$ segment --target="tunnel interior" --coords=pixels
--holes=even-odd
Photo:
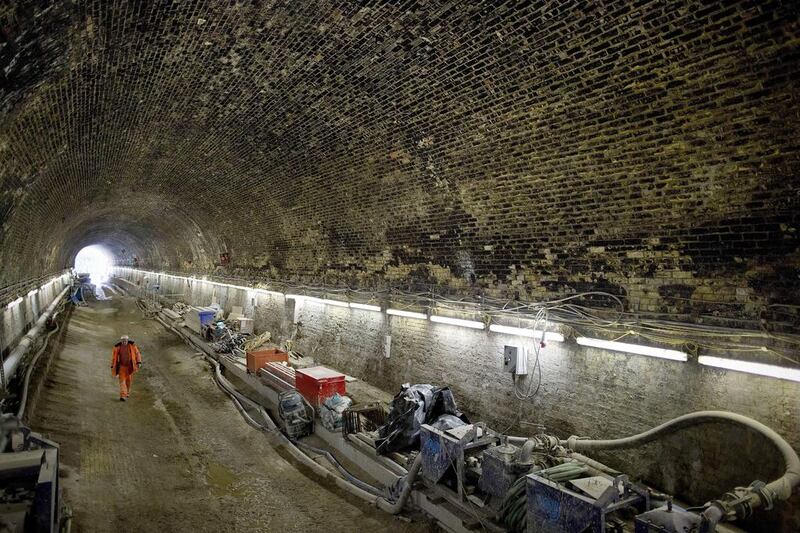
[[[165,303],[243,308],[257,327],[301,352],[391,393],[407,382],[449,384],[465,413],[495,425],[525,432],[537,424],[562,434],[630,434],[693,410],[730,410],[757,418],[800,447],[800,393],[797,382],[701,366],[700,356],[767,365],[776,373],[800,369],[800,4],[776,0],[611,1],[441,0],[240,1],[13,0],[0,5],[0,305],[5,307],[0,345],[5,360],[58,291],[32,292],[69,269],[91,272],[93,282],[148,292]],[[715,425],[650,445],[648,454],[625,452],[616,459],[636,476],[695,501],[707,499],[758,470],[772,476],[781,469],[763,438]],[[506,344],[519,342],[497,328],[546,328],[566,341],[519,344],[532,359],[526,399],[499,362]],[[800,529],[797,494],[775,512],[746,524],[755,532]],[[683,360],[667,362],[583,344],[585,338],[677,352]],[[378,307],[378,315],[344,314],[309,298]],[[475,331],[445,323],[430,324],[433,315],[472,322]],[[389,308],[424,315],[425,323],[386,314]]]

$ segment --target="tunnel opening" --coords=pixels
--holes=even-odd
[[[76,256],[74,266],[75,269],[78,274],[88,274],[93,284],[99,285],[108,280],[111,274],[114,263],[113,255],[103,246],[95,244],[87,246],[81,249]]]

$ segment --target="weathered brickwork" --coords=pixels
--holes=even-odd
[[[551,343],[541,352],[542,386],[531,402],[520,402],[514,397],[511,379],[501,368],[503,345],[511,344],[532,349],[532,343],[519,337],[472,330],[372,312],[306,302],[296,307],[294,300],[195,281],[158,278],[151,274],[123,272],[127,287],[151,287],[158,282],[161,294],[175,294],[193,305],[207,305],[214,300],[230,312],[232,305],[242,306],[255,320],[256,332],[270,331],[278,346],[291,339],[294,349],[394,394],[404,382],[447,384],[454,390],[459,406],[470,416],[513,434],[535,434],[541,426],[559,436],[577,435],[611,439],[640,432],[679,415],[699,410],[728,410],[750,416],[775,429],[796,448],[800,448],[800,387],[795,383],[678,362],[579,347],[570,343]],[[735,486],[748,485],[754,477],[765,481],[779,476],[783,466],[772,445],[759,436],[732,426],[712,424],[682,432],[632,452],[602,455],[604,461],[694,504],[700,504]],[[745,524],[747,532],[797,531],[800,526],[800,504],[797,495],[774,512],[761,514]],[[391,335],[390,358],[385,358],[384,336]]]
[[[624,295],[629,311],[684,320],[796,329],[800,293],[798,111],[800,36],[796,1],[555,1],[405,2],[303,1],[249,2],[187,1],[176,3],[103,0],[68,2],[7,2],[0,10],[0,285],[66,266],[83,245],[100,242],[111,247],[122,262],[159,268],[362,287],[398,286],[452,293],[538,300],[595,288]]]

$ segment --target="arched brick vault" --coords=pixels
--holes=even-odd
[[[422,1],[127,2],[119,0],[55,2],[9,2],[0,8],[3,47],[0,51],[0,285],[67,266],[83,244],[105,243],[124,264],[137,258],[141,266],[362,287],[432,285],[442,291],[536,300],[593,288],[625,294],[629,310],[691,319],[710,314],[745,320],[798,321],[788,305],[800,304],[798,94],[800,28],[797,2],[759,1],[612,2]],[[230,253],[230,265],[220,266],[221,252]]]

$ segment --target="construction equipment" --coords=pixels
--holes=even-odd
[[[279,417],[284,432],[290,440],[296,440],[313,432],[314,410],[296,390],[290,390],[280,394],[279,398],[278,409]]]
[[[217,310],[211,307],[189,307],[183,315],[186,326],[199,335],[201,335],[203,331],[203,327],[211,323],[216,315]]]
[[[261,410],[262,424],[247,414],[249,422],[268,431],[276,426],[265,410],[278,410],[280,430],[289,438],[284,442],[294,456],[319,473],[321,467],[302,450],[339,456],[357,465],[378,483],[372,484],[336,468],[342,477],[323,469],[322,474],[349,493],[396,515],[409,505],[433,518],[445,531],[464,533],[478,529],[494,532],[524,533],[621,532],[652,533],[729,533],[742,531],[726,523],[746,517],[758,508],[772,509],[773,502],[788,499],[800,482],[800,459],[788,443],[774,431],[742,415],[718,411],[698,412],[678,417],[638,435],[612,440],[595,440],[574,436],[566,439],[543,433],[528,438],[508,436],[481,423],[471,423],[458,411],[451,390],[429,384],[405,385],[394,398],[384,424],[376,428],[370,417],[362,417],[357,406],[343,411],[342,432],[314,424],[315,410],[292,385],[307,377],[308,369],[293,370],[287,366],[270,363],[253,375],[240,358],[219,358],[219,364],[255,393],[256,401],[228,390],[234,398]],[[633,448],[690,425],[723,421],[743,425],[769,438],[784,458],[785,474],[769,483],[755,482],[746,487],[738,487],[701,507],[687,508],[672,504],[671,497],[629,480],[627,476],[583,454],[594,451]],[[312,383],[311,398],[319,400],[320,383]],[[299,441],[304,435],[313,435],[315,444]]]
[[[3,531],[33,533],[56,533],[60,528],[62,509],[58,474],[59,458],[59,449],[57,444],[44,438],[37,433],[32,432],[15,417],[3,414],[0,423],[0,481],[0,525]]]

